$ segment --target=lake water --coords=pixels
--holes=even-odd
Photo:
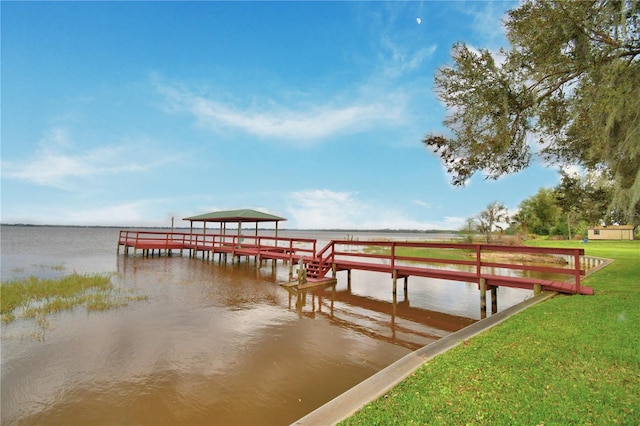
[[[254,262],[227,264],[179,256],[146,258],[116,255],[118,230],[105,228],[1,227],[1,281],[28,276],[55,277],[70,273],[113,273],[112,282],[123,291],[148,298],[107,312],[88,312],[82,307],[48,316],[45,321],[21,319],[2,325],[1,406],[3,424],[290,424],[410,352],[480,319],[479,292],[476,285],[410,277],[406,299],[401,288],[394,302],[391,277],[377,273],[353,271],[351,289],[347,289],[346,272],[339,273],[337,286],[296,295],[278,284],[288,280],[288,266],[257,268]],[[286,231],[280,231],[278,236],[317,238],[319,248],[330,239],[356,238],[362,240],[378,238],[413,239],[443,238],[443,235]],[[497,290],[500,311],[531,296],[529,291],[502,288]]]

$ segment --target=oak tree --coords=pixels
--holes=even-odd
[[[509,220],[508,211],[505,205],[500,202],[495,201],[488,204],[487,207],[478,214],[477,221],[478,230],[485,235],[487,243],[491,243],[494,230],[503,230],[506,225],[508,225]]]
[[[637,222],[638,218],[633,217],[640,204],[640,0],[595,0],[568,2],[561,1],[525,1],[509,12],[505,21],[506,35],[511,47],[493,53],[486,49],[475,49],[463,43],[455,44],[452,55],[453,65],[439,70],[435,78],[436,92],[449,110],[444,122],[451,135],[430,134],[422,141],[440,156],[452,177],[453,185],[463,185],[475,172],[482,171],[488,179],[525,169],[536,155],[549,164],[577,164],[590,171],[599,171],[614,177],[615,192],[612,202],[626,212],[627,220]]]

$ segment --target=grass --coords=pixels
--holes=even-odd
[[[401,246],[396,247],[395,256],[405,257],[426,258],[430,258],[448,260],[471,260],[472,255],[475,259],[475,251],[471,250],[457,249],[443,249],[414,247],[406,247]],[[363,251],[368,254],[385,255],[390,255],[391,251],[389,247],[381,246],[368,246],[363,249]]]
[[[62,278],[54,279],[44,279],[33,277],[0,283],[0,312],[3,322],[10,322],[18,318],[38,318],[44,315],[70,309],[83,304],[88,311],[100,311],[126,305],[129,301],[145,299],[145,296],[137,296],[123,295],[113,287],[111,276],[102,274],[86,275],[73,273]]]
[[[592,241],[588,243],[560,241],[534,241],[532,245],[551,247],[584,247],[587,255],[616,259],[612,264],[586,278],[584,284],[594,287],[596,296],[558,296],[523,312],[481,335],[426,363],[410,377],[378,400],[366,406],[341,424],[407,424],[476,425],[490,424],[561,425],[640,424],[640,270],[640,241]]]

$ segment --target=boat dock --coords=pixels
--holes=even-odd
[[[351,286],[351,270],[371,271],[388,274],[392,280],[393,295],[397,292],[398,279],[403,280],[405,293],[411,276],[472,283],[477,284],[480,291],[481,315],[486,315],[486,292],[491,291],[492,313],[497,312],[496,291],[499,286],[533,290],[535,295],[545,290],[568,294],[593,295],[592,287],[580,285],[587,267],[591,267],[589,258],[584,258],[584,248],[550,248],[485,244],[468,244],[429,242],[376,241],[332,240],[319,250],[315,239],[235,235],[211,233],[161,232],[121,230],[118,242],[118,254],[123,246],[125,254],[153,256],[157,250],[159,254],[172,255],[175,251],[208,260],[218,255],[220,261],[240,262],[242,258],[254,258],[258,268],[270,260],[275,268],[278,259],[289,266],[290,285],[301,290],[313,287],[335,284],[337,272],[346,271],[348,287]],[[558,257],[562,259],[561,263],[538,264],[532,263],[515,264],[499,260],[501,253],[518,253],[525,257],[529,255]],[[553,280],[527,277],[531,272],[553,274],[564,278]],[[425,256],[404,254],[409,249],[411,254],[424,251]]]

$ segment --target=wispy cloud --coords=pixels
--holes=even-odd
[[[447,218],[443,223],[428,223],[409,218],[401,210],[373,204],[360,199],[358,193],[352,192],[343,192],[326,189],[311,189],[290,193],[288,197],[288,213],[295,227],[305,229],[452,229],[446,227],[452,224],[456,224],[462,219],[456,218]]]
[[[65,129],[55,128],[50,130],[46,136],[39,141],[37,148],[32,157],[22,161],[2,161],[2,178],[7,179],[21,180],[39,185],[68,189],[78,178],[86,178],[91,176],[108,175],[144,171],[172,160],[159,158],[154,160],[138,161],[132,159],[132,153],[135,149],[135,144],[107,145],[78,151]]]
[[[382,45],[390,57],[386,59],[383,71],[383,76],[389,78],[396,78],[401,76],[406,73],[419,69],[426,61],[432,57],[436,50],[436,45],[421,48],[415,51],[408,48],[405,45],[395,42],[388,37],[382,37]]]
[[[504,21],[507,17],[504,9],[499,6],[504,6],[504,3],[486,2],[465,2],[461,11],[473,17],[473,28],[480,42],[488,48],[492,50],[496,50],[500,47],[506,45]]]
[[[76,209],[65,211],[63,217],[67,220],[69,224],[78,224],[82,225],[86,224],[109,225],[128,225],[143,224],[147,226],[160,225],[167,226],[169,223],[156,224],[150,222],[147,211],[151,201],[142,201],[130,202],[88,209]]]
[[[339,134],[355,133],[382,125],[392,126],[401,123],[406,113],[406,98],[401,92],[380,94],[375,98],[362,98],[347,102],[337,100],[313,105],[306,103],[283,105],[271,99],[264,99],[261,106],[253,105],[245,108],[208,96],[196,94],[186,88],[164,84],[157,84],[158,91],[165,96],[170,110],[186,112],[194,116],[198,124],[216,131],[227,129],[236,129],[258,137],[300,142],[301,141],[313,142]]]
[[[414,199],[413,202],[414,203],[419,206],[426,208],[431,208],[432,206],[432,204],[419,199]]]

